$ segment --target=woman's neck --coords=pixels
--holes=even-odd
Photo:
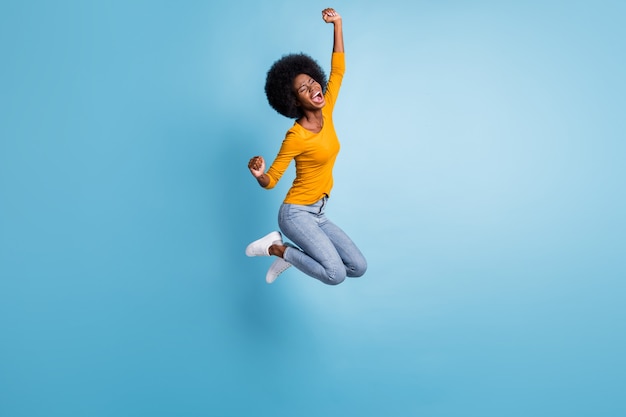
[[[306,129],[315,133],[319,133],[323,126],[323,115],[321,110],[314,112],[307,112],[296,122]]]

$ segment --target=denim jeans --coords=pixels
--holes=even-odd
[[[317,279],[326,284],[333,285],[339,284],[344,281],[346,277],[358,277],[363,275],[367,268],[367,262],[363,255],[346,233],[328,219],[325,215],[325,208],[329,197],[325,197],[311,205],[282,204],[279,211],[278,221],[282,234],[299,247],[287,246],[283,256],[285,260],[306,274]]]

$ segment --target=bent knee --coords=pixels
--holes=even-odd
[[[347,268],[347,275],[350,277],[360,277],[364,275],[366,273],[367,269],[367,263],[363,258],[363,261],[350,266]]]
[[[328,285],[336,285],[340,284],[345,281],[347,275],[345,269],[341,268],[340,268],[330,272],[328,270],[327,273],[325,281]]]
[[[336,278],[330,278],[325,281],[326,284],[333,286],[338,285],[344,282],[345,280],[345,276],[341,278],[334,277]]]

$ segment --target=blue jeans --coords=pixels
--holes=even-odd
[[[363,255],[346,233],[328,219],[325,215],[325,209],[328,197],[325,197],[311,205],[282,204],[279,211],[278,221],[282,234],[299,247],[287,246],[283,256],[285,260],[306,274],[317,279],[326,284],[337,285],[344,281],[346,277],[358,277],[363,275],[367,268],[367,262]]]

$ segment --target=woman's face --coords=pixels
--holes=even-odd
[[[299,106],[307,110],[317,110],[323,108],[325,104],[325,101],[321,85],[310,76],[306,74],[300,74],[293,80],[293,89]]]

